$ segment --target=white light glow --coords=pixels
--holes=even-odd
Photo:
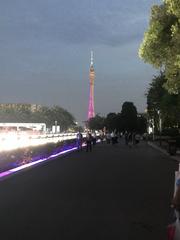
[[[8,133],[4,134],[0,134],[0,152],[4,151],[13,150],[20,148],[24,148],[25,147],[42,145],[48,143],[56,143],[62,141],[76,138],[76,134],[75,133],[59,134],[51,134],[45,135],[47,134],[40,135],[36,135],[22,134],[20,135],[16,133]]]

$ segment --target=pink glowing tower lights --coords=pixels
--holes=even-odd
[[[91,58],[90,71],[89,75],[90,81],[90,92],[89,99],[88,114],[88,120],[94,117],[95,116],[94,105],[94,85],[95,73],[93,63],[93,53],[91,50]]]

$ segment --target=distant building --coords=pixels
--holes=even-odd
[[[18,132],[22,131],[26,131],[30,130],[28,131],[41,132],[46,132],[46,124],[44,123],[0,123],[0,133],[3,132],[20,131]]]
[[[41,105],[36,104],[22,103],[0,103],[0,109],[16,109],[21,110],[19,109],[24,109],[28,110],[32,112],[36,112],[36,111],[40,110],[41,106]]]
[[[19,118],[15,123],[17,113],[22,111],[22,112],[27,110],[33,113],[39,110],[42,106],[37,104],[21,103],[0,103],[0,110],[14,110],[15,112],[15,116],[14,118],[13,114],[4,118],[2,117],[4,116],[0,116],[0,133],[4,132],[19,131],[17,132],[26,131],[41,132],[46,132],[46,124],[44,123],[34,123],[28,121],[32,121],[31,120],[27,118],[26,121],[28,122],[21,122],[25,120],[24,119],[19,121]]]

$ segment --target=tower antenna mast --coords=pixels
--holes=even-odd
[[[93,51],[91,51],[91,67],[93,64]]]
[[[89,99],[88,114],[88,120],[94,117],[95,116],[94,105],[94,87],[95,73],[93,65],[93,60],[94,62],[93,55],[93,51],[91,51],[91,60],[90,71],[89,75],[90,85],[90,92]]]

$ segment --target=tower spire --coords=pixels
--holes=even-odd
[[[95,116],[94,105],[94,85],[95,73],[93,65],[93,51],[91,51],[91,61],[89,77],[90,83],[90,91],[89,100],[88,115],[88,120],[94,117]]]
[[[91,51],[91,66],[93,66],[93,51]]]

